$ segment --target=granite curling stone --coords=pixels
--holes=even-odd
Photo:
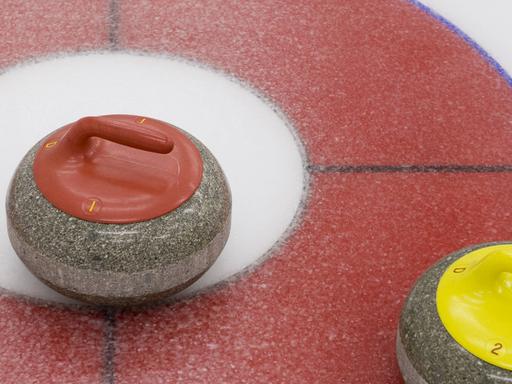
[[[443,259],[420,277],[407,299],[401,315],[397,337],[397,358],[402,375],[406,384],[503,384],[512,382],[512,242],[500,242],[476,245],[456,252]]]
[[[231,197],[229,186],[221,167],[207,148],[195,138],[170,124],[147,117],[124,115],[108,115],[80,119],[53,132],[32,148],[20,163],[12,179],[7,196],[7,217],[9,237],[15,251],[31,272],[46,284],[64,295],[86,302],[103,305],[134,305],[160,299],[184,289],[198,279],[214,262],[224,247],[230,231]]]

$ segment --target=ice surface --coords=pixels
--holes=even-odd
[[[206,144],[218,159],[226,174],[232,188],[233,206],[232,232],[226,248],[215,264],[188,292],[213,284],[239,271],[257,260],[276,242],[292,221],[300,201],[303,187],[303,168],[299,147],[286,122],[251,89],[218,72],[192,63],[170,58],[123,53],[104,53],[59,57],[17,67],[0,76],[0,111],[3,135],[0,146],[2,161],[0,165],[0,258],[0,286],[23,294],[60,301],[66,299],[47,288],[31,275],[12,250],[6,232],[4,200],[9,180],[17,164],[28,149],[50,131],[86,115],[121,113],[151,116],[174,124],[190,132]]]
[[[272,259],[241,282],[189,301],[139,313],[126,311],[107,321],[68,310],[35,307],[6,295],[2,296],[0,382],[93,382],[105,370],[105,382],[128,383],[180,382],[233,383],[401,383],[395,355],[396,326],[403,301],[415,279],[439,258],[470,243],[511,238],[510,214],[512,173],[471,174],[351,174],[313,172],[311,194],[300,225],[284,246],[272,253]],[[234,72],[276,100],[300,131],[313,165],[377,164],[509,164],[510,90],[496,72],[457,36],[404,0],[374,1],[349,0],[336,5],[325,2],[291,1],[234,1],[134,0],[113,2],[118,12],[114,29],[120,49],[132,48],[185,55]],[[98,70],[96,65],[60,66],[49,79],[87,76],[89,97],[85,102],[75,95],[53,101],[48,97],[62,89],[71,92],[71,86],[45,80],[42,70],[30,78],[41,85],[25,84],[18,79],[2,82],[20,71],[0,77],[1,111],[5,114],[0,150],[5,169],[12,169],[19,160],[8,155],[20,156],[41,134],[77,117],[64,108],[72,102],[76,114],[113,112],[104,105],[137,106],[136,112],[167,116],[211,145],[232,179],[238,164],[228,165],[214,146],[219,137],[211,137],[219,127],[202,124],[202,116],[181,116],[174,108],[194,96],[175,96],[164,75],[152,63],[153,81],[143,97],[132,91],[142,84],[139,73],[148,71],[142,63],[131,71],[131,77],[105,70],[110,66],[105,59],[102,77],[125,90],[117,92],[99,86],[86,72]],[[91,49],[109,46],[106,1],[79,2],[75,1],[2,1],[2,63],[7,63],[44,52]],[[477,41],[510,71],[512,62],[499,55],[512,53],[510,35],[502,22],[510,13],[509,0],[425,0]],[[277,205],[256,206],[275,221],[280,219]],[[170,105],[144,103],[159,92],[167,96]],[[275,224],[247,216],[254,229]],[[248,245],[266,235],[262,232],[246,232]],[[256,126],[258,133],[247,132],[246,142],[267,134]],[[212,108],[198,91],[191,91],[199,104]],[[284,129],[275,127],[271,138],[288,137]],[[244,181],[232,181],[234,194],[244,190]],[[174,82],[195,80],[186,70]],[[0,277],[22,268],[13,263]],[[233,232],[232,242],[244,243],[244,237]],[[295,159],[296,149],[278,160]],[[206,97],[224,94],[208,88]],[[39,111],[38,125],[31,118],[32,111]],[[184,125],[197,120],[200,124],[192,128]],[[1,249],[8,249],[4,238],[0,238]],[[91,88],[99,89],[93,98]]]
[[[487,51],[509,74],[512,73],[512,41],[509,37],[512,33],[512,23],[510,23],[510,17],[512,14],[512,3],[508,0],[490,0],[483,2],[479,0],[421,0],[421,2],[454,24]]]

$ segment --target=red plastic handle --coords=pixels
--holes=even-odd
[[[61,152],[64,148],[71,152],[80,152],[86,150],[89,138],[96,137],[137,149],[156,153],[165,154],[169,153],[173,150],[174,144],[171,139],[163,135],[156,130],[151,128],[151,124],[149,121],[143,125],[134,121],[122,121],[109,116],[103,116],[99,117],[84,117],[73,124],[69,129],[62,141]]]
[[[201,154],[196,146],[186,134],[170,124],[154,119],[131,115],[108,115],[96,117],[85,117],[54,132],[46,138],[37,152],[33,167],[36,184],[46,199],[59,209],[75,217],[93,222],[122,224],[148,220],[165,214],[175,209],[192,196],[202,181],[203,165]]]

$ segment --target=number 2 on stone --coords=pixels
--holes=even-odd
[[[491,351],[492,354],[499,356],[499,355],[498,351],[502,349],[503,348],[503,344],[499,343],[495,343],[497,344],[494,344],[494,348]]]

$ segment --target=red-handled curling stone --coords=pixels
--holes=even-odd
[[[110,115],[97,117],[86,117],[53,132],[29,151],[14,174],[8,196],[7,209],[10,240],[18,255],[36,276],[63,294],[94,303],[120,305],[142,303],[173,293],[189,285],[203,274],[220,254],[229,234],[231,207],[230,190],[222,170],[213,156],[199,141],[183,131],[167,123],[147,117],[127,115]]]

